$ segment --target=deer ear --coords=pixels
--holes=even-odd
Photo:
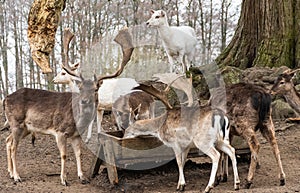
[[[161,12],[161,17],[165,17],[165,13],[162,9]]]
[[[150,12],[152,14],[154,14],[155,10],[151,9]]]
[[[73,67],[77,69],[80,65],[80,62],[78,62],[74,64]],[[74,68],[74,70],[75,70],[75,69]]]

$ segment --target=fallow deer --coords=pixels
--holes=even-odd
[[[184,167],[189,150],[192,145],[194,145],[201,151],[207,155],[212,159],[212,168],[210,178],[208,184],[205,189],[205,192],[209,192],[213,187],[218,167],[220,156],[218,149],[228,154],[232,161],[234,176],[234,188],[235,190],[239,189],[239,180],[235,153],[235,149],[228,143],[224,141],[225,130],[228,130],[229,122],[228,118],[224,115],[222,111],[216,109],[214,110],[209,107],[200,107],[196,105],[188,107],[174,108],[170,105],[166,97],[166,94],[155,89],[154,87],[141,84],[138,88],[160,99],[167,106],[167,111],[162,115],[152,119],[142,120],[137,121],[128,127],[125,131],[124,137],[126,138],[135,137],[141,135],[151,135],[155,136],[159,139],[166,145],[172,148],[174,151],[179,170],[179,177],[177,189],[183,191],[185,186]]]
[[[245,188],[249,188],[253,182],[255,172],[258,162],[258,154],[260,147],[260,145],[256,135],[256,131],[259,130],[263,136],[270,144],[276,159],[279,171],[280,186],[285,185],[285,174],[283,170],[279,149],[275,135],[274,126],[271,116],[271,95],[263,88],[254,84],[238,83],[226,87],[226,89],[217,89],[214,95],[211,96],[209,104],[214,107],[218,107],[224,110],[230,119],[231,127],[230,134],[242,136],[248,143],[251,153],[251,161],[246,182]]]
[[[116,121],[119,130],[124,130],[130,125],[136,121],[138,120],[149,119],[154,118],[155,114],[155,101],[153,97],[147,93],[146,93],[142,91],[135,91],[121,96],[113,103],[112,107],[112,111]]]
[[[7,96],[4,101],[5,109],[5,114],[11,129],[11,133],[6,139],[8,170],[10,176],[16,182],[20,182],[21,179],[17,170],[16,155],[18,145],[21,139],[33,132],[51,135],[55,137],[60,154],[61,160],[61,172],[60,176],[62,185],[67,185],[66,172],[65,173],[66,147],[67,139],[70,139],[76,158],[78,175],[82,183],[88,182],[84,176],[81,167],[80,150],[81,140],[80,136],[94,117],[96,109],[96,99],[95,94],[104,79],[116,77],[121,74],[125,66],[130,59],[133,49],[131,45],[131,38],[127,30],[121,30],[118,35],[116,41],[121,45],[123,52],[123,59],[121,64],[118,69],[114,74],[101,76],[97,77],[95,81],[85,79],[81,76],[77,76],[78,82],[79,93],[64,92],[60,93],[37,89],[22,88]],[[74,35],[67,29],[64,34],[64,39],[65,55],[68,56],[68,45]],[[64,67],[68,73],[72,74],[67,59]]]
[[[165,11],[161,10],[151,10],[151,17],[146,23],[147,26],[151,26],[156,27],[162,40],[164,48],[165,48],[170,66],[170,72],[173,72],[174,64],[174,56],[179,55],[179,61],[182,65],[183,73],[187,71],[194,59],[195,49],[197,42],[196,34],[194,29],[189,26],[169,26],[167,19],[167,15]]]
[[[283,95],[288,104],[300,115],[300,95],[295,88],[293,81],[294,80],[292,80],[297,71],[299,71],[300,69],[297,69],[292,71],[288,70],[279,75],[275,81],[275,82],[273,86],[270,91],[271,91],[271,94],[274,95],[278,94],[279,95]],[[298,120],[300,120],[300,118],[295,118]]]

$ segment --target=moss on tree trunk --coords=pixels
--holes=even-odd
[[[242,69],[248,68],[256,66],[261,67],[272,67],[287,66],[291,68],[300,67],[299,58],[300,60],[300,44],[298,40],[300,31],[299,21],[300,17],[300,0],[280,0],[276,1],[262,0],[244,0],[242,4],[241,13],[237,28],[234,36],[231,42],[216,60],[220,67],[233,66]]]

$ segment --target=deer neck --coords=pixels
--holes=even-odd
[[[69,86],[71,90],[71,92],[79,93],[79,89],[78,86],[73,82],[75,81],[70,81],[69,84]]]
[[[290,90],[292,91],[286,92],[284,96],[286,100],[291,107],[297,111],[297,113],[300,113],[300,96],[298,92],[297,92],[295,88],[294,89]]]
[[[166,25],[162,25],[158,27],[158,31],[160,36],[163,40],[163,41],[167,42],[171,41],[171,30],[169,25],[167,23]]]
[[[94,119],[96,112],[96,110],[95,103],[85,104],[81,104],[79,101],[80,97],[78,96],[73,96],[74,98],[72,101],[72,105],[73,115],[75,122],[76,128],[79,134],[82,135],[86,130],[86,129],[89,125]]]

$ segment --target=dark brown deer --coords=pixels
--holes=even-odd
[[[299,71],[300,69],[298,69],[291,71],[292,70],[288,70],[279,75],[275,81],[275,82],[272,88],[271,89],[271,94],[274,95],[283,95],[288,104],[300,115],[300,95],[295,88],[294,84],[292,80],[297,71]],[[300,120],[300,118],[295,118],[298,120]]]
[[[271,116],[271,95],[266,90],[259,86],[251,84],[241,83],[226,86],[226,91],[223,89],[217,89],[214,95],[211,96],[210,101],[210,105],[224,109],[229,117],[231,124],[231,134],[242,136],[248,143],[251,153],[251,161],[245,187],[248,188],[251,186],[258,161],[258,156],[260,145],[256,135],[256,131],[259,130],[272,147],[279,169],[279,173],[280,185],[285,185],[285,174],[283,170],[279,149],[275,135],[274,126]]]
[[[134,91],[134,92],[126,94],[121,96],[113,103],[112,107],[112,111],[115,118],[119,130],[124,130],[130,125],[136,121],[138,120],[149,119],[154,118],[155,102],[154,98],[150,95],[149,94],[142,91]]]
[[[142,120],[137,121],[128,127],[125,131],[124,137],[126,138],[135,137],[141,135],[151,135],[155,136],[159,139],[166,145],[172,148],[174,151],[179,170],[179,178],[177,188],[177,190],[183,191],[185,186],[185,179],[183,170],[189,150],[193,144],[201,151],[207,155],[212,159],[212,168],[210,178],[208,184],[205,189],[205,192],[210,192],[214,184],[219,162],[220,156],[218,149],[228,154],[232,161],[234,176],[234,188],[235,190],[239,189],[239,180],[236,160],[235,155],[235,150],[229,143],[224,141],[225,130],[229,130],[229,122],[227,117],[219,110],[214,110],[207,106],[202,108],[198,105],[188,106],[189,107],[173,108],[166,99],[166,94],[155,89],[153,86],[141,85],[138,88],[160,99],[167,106],[167,111],[160,116],[152,119]]]
[[[78,175],[82,183],[88,182],[84,176],[81,167],[80,150],[81,140],[80,136],[86,129],[88,125],[94,118],[96,111],[96,98],[95,94],[104,79],[112,78],[120,75],[130,58],[133,48],[131,45],[131,40],[127,30],[121,30],[118,37],[122,40],[123,60],[117,71],[113,75],[99,76],[94,81],[85,79],[81,76],[78,76],[78,83],[79,93],[63,92],[64,93],[46,91],[46,90],[23,88],[16,91],[6,97],[4,102],[5,108],[5,114],[11,129],[11,133],[6,140],[8,165],[8,172],[15,182],[21,181],[17,168],[16,154],[18,145],[21,139],[32,133],[39,133],[51,135],[55,137],[61,158],[61,172],[60,176],[62,185],[67,185],[66,172],[65,173],[66,148],[67,138],[71,143],[76,156]],[[74,35],[66,29],[64,45],[67,56],[68,54],[68,45]],[[69,74],[70,72],[70,67],[66,61],[64,67]]]

